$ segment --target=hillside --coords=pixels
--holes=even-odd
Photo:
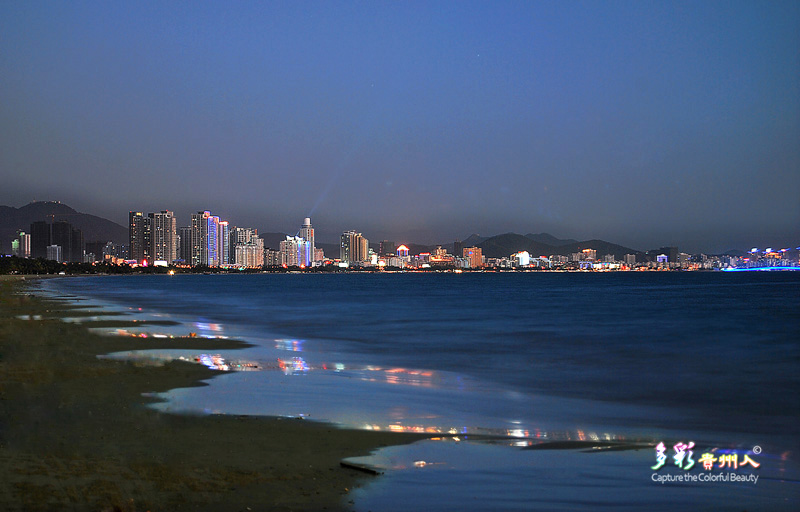
[[[562,246],[556,248],[555,254],[567,255],[571,253],[579,252],[585,249],[595,249],[598,260],[601,260],[607,254],[613,254],[617,260],[622,260],[625,254],[632,254],[641,255],[640,251],[602,240],[593,239]]]
[[[559,239],[552,235],[548,233],[541,233],[537,234],[529,233],[524,236],[538,242],[544,244],[550,245],[556,247],[571,244],[578,243],[578,240],[572,239]]]
[[[93,215],[79,212],[63,203],[47,201],[39,201],[17,208],[6,206],[0,206],[0,254],[11,254],[11,242],[19,229],[29,233],[31,223],[38,221],[67,221],[83,232],[84,240],[88,242],[97,241],[111,241],[122,244],[128,244],[128,229],[107,219]]]
[[[548,255],[557,253],[555,247],[535,241],[525,236],[514,233],[508,233],[488,238],[477,245],[482,249],[484,256],[494,258],[507,257],[514,253],[521,251],[528,251],[532,256]]]
[[[570,243],[563,245],[554,246],[531,239],[529,235],[524,236],[514,233],[507,233],[489,238],[477,245],[482,249],[485,256],[492,258],[507,257],[519,251],[528,251],[532,256],[549,255],[557,254],[562,255],[579,252],[585,249],[596,249],[596,255],[599,260],[606,254],[613,254],[617,260],[621,260],[625,254],[639,254],[640,252],[633,249],[609,242],[597,239]],[[561,242],[551,235],[543,234],[555,240]]]

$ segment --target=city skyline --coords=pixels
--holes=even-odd
[[[181,219],[203,207],[237,224],[282,232],[306,216],[315,219],[318,240],[329,242],[351,228],[374,240],[404,240],[430,245],[462,239],[470,234],[547,233],[581,240],[599,238],[642,250],[669,244],[707,254],[765,244],[790,246],[800,235],[800,81],[798,67],[800,6],[795,2],[710,2],[693,5],[674,2],[586,2],[578,6],[533,2],[257,4],[120,5],[97,2],[59,5],[29,2],[0,6],[1,77],[0,161],[3,177],[0,204],[20,206],[20,199],[57,199],[125,225],[126,210],[162,211],[167,206]]]
[[[284,235],[288,237],[300,237],[311,240],[307,248],[303,248],[306,257],[297,256],[305,261],[313,261],[318,258],[312,256],[315,252],[315,239],[326,245],[338,244],[341,238],[340,234],[323,236],[322,240],[315,236],[316,229],[312,227],[310,217],[304,218],[301,227],[295,231],[291,229],[266,229],[255,227],[244,228],[235,221],[221,220],[225,216],[213,215],[207,210],[190,213],[187,225],[183,225],[180,220],[181,216],[170,210],[146,213],[130,210],[128,214],[127,227],[117,223],[118,227],[130,232],[135,231],[139,234],[129,239],[132,259],[143,260],[164,259],[168,262],[175,258],[196,263],[202,260],[197,247],[201,236],[192,228],[197,218],[204,215],[209,217],[216,225],[224,227],[224,231],[218,235],[226,240],[234,236],[237,229],[246,233],[244,242],[248,242],[251,238],[256,238],[255,233],[260,231],[262,235]],[[775,239],[760,238],[766,243],[754,243],[759,238],[750,238],[748,242],[738,247],[731,247],[722,251],[709,251],[697,250],[681,245],[659,244],[649,248],[624,246],[625,248],[642,253],[655,250],[659,247],[678,247],[690,254],[724,254],[732,251],[751,252],[751,248],[775,248],[789,250],[796,249],[797,239],[792,240],[789,236],[782,238],[790,243],[776,243]],[[440,240],[431,244],[420,244],[417,240],[401,238],[403,243],[419,246],[427,246],[431,249],[436,246],[453,245],[461,246],[465,240],[477,238],[484,240],[507,235],[523,235],[522,233],[505,232],[489,234],[482,236],[478,233],[472,233],[468,236],[450,240]],[[45,216],[52,222],[54,218],[67,218],[71,215],[87,215],[98,218],[88,212],[80,212],[61,202],[62,201],[34,201],[24,206],[41,205],[57,205],[75,213],[49,213]],[[557,247],[559,243],[576,242],[581,241],[566,237],[560,238],[544,232],[536,234],[529,230],[526,236],[530,235],[541,242]],[[185,239],[190,236],[195,236],[194,249],[181,248],[175,239]],[[174,255],[174,258],[153,258],[151,254],[143,258],[144,245],[152,248],[159,255]],[[376,246],[388,241],[386,237],[377,237],[369,234]],[[233,244],[230,244],[230,260],[226,254],[224,261],[232,261],[235,259]],[[602,240],[597,237],[583,239],[584,242],[595,240],[621,245],[612,240]],[[167,225],[171,226],[173,235],[167,235],[164,231]],[[96,243],[112,240],[101,237],[96,240],[87,240]],[[25,231],[28,227],[21,224],[15,229]],[[134,228],[134,218],[140,219],[138,227]],[[211,259],[221,260],[221,256],[212,255]],[[355,232],[351,229],[345,229],[340,233]],[[151,236],[155,238],[153,247],[149,239]],[[228,247],[229,243],[224,243],[219,247]]]

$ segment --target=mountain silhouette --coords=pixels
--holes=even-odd
[[[66,221],[82,231],[85,242],[92,242],[98,241],[107,242],[111,241],[118,244],[128,244],[128,229],[110,220],[93,215],[79,212],[65,204],[57,201],[35,201],[19,208],[0,206],[0,254],[11,254],[11,241],[16,237],[18,229],[29,233],[31,224],[37,221]]]

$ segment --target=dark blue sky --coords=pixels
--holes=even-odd
[[[320,239],[335,240],[343,229],[357,229],[373,240],[450,242],[473,233],[542,232],[579,239],[599,237],[641,249],[670,244],[689,250],[711,251],[756,245],[800,245],[800,2],[533,2],[1,2],[0,9],[0,204],[20,206],[33,199],[59,199],[78,209],[125,223],[128,210],[175,210],[184,225],[191,211],[208,209],[237,224],[277,231],[296,231],[310,211]]]

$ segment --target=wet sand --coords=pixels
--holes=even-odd
[[[144,407],[152,399],[142,395],[176,388],[204,385],[201,381],[220,374],[201,365],[177,361],[161,366],[96,358],[100,354],[126,350],[154,348],[230,349],[245,346],[240,341],[194,338],[163,339],[101,336],[89,332],[83,325],[61,322],[60,317],[75,316],[74,304],[15,294],[22,285],[18,279],[0,279],[0,507],[4,510],[119,510],[123,511],[222,510],[348,510],[348,491],[375,477],[339,466],[343,458],[367,454],[378,447],[411,442],[422,436],[337,429],[329,425],[293,419],[221,416],[192,416],[165,414]],[[18,315],[41,315],[42,320],[22,320]]]

